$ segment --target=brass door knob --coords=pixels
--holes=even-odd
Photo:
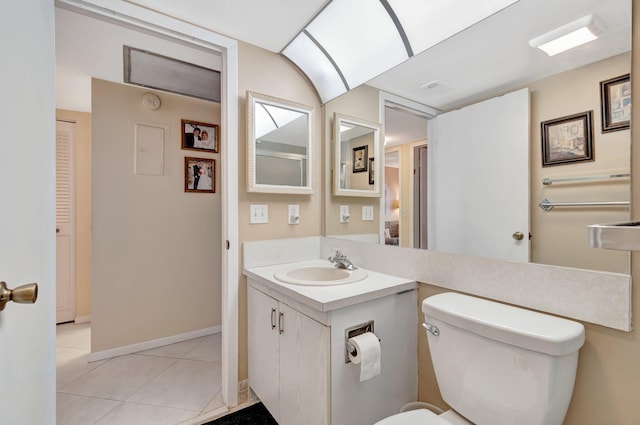
[[[17,303],[35,303],[37,298],[38,288],[37,283],[22,285],[12,290],[7,288],[6,282],[0,282],[0,312],[4,309],[6,302],[13,301]]]
[[[515,240],[523,240],[524,238],[524,234],[521,232],[515,232],[514,234],[513,232],[512,238]]]

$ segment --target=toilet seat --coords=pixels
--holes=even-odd
[[[451,422],[445,420],[441,417],[426,409],[417,409],[393,415],[375,423],[375,425],[452,425]]]

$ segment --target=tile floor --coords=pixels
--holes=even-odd
[[[90,351],[90,324],[65,324],[57,326],[57,425],[141,425],[145,424],[162,425],[172,425],[187,423],[192,419],[225,409],[221,394],[221,335],[217,334],[110,359],[88,363],[87,358]]]

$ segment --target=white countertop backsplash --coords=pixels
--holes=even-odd
[[[244,242],[244,269],[328,258],[337,247],[357,266],[371,272],[376,272],[466,293],[625,331],[631,331],[631,276],[627,275],[529,263],[520,263],[423,250],[387,246],[350,240],[319,237],[310,237],[266,241]]]

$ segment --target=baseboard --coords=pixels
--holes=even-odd
[[[200,337],[216,334],[221,332],[221,325],[211,327],[166,337],[111,349],[90,353],[87,361],[92,362],[111,358],[151,349]]]
[[[85,316],[76,316],[74,323],[77,324],[87,323],[91,321],[91,316],[89,315]]]

